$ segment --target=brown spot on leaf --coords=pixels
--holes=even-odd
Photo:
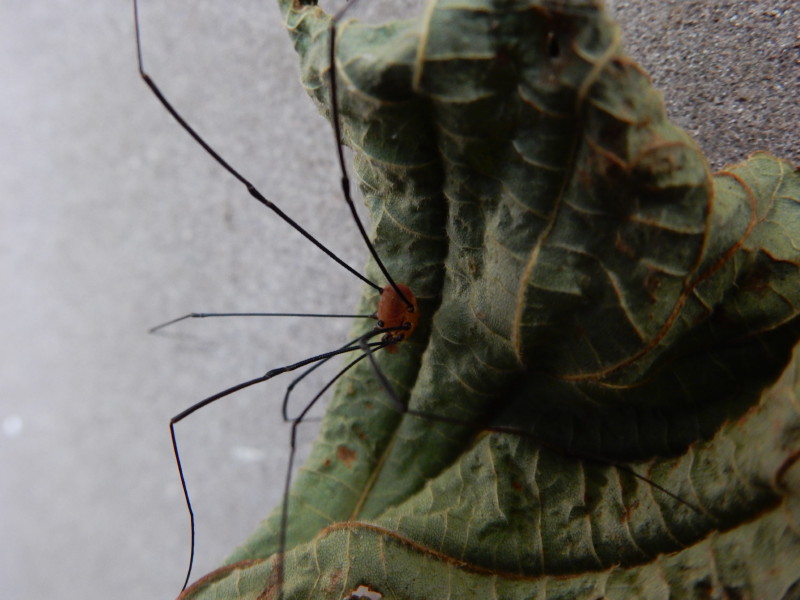
[[[351,467],[357,456],[356,452],[343,445],[338,445],[336,453],[338,458],[347,468],[351,468]]]
[[[592,188],[594,184],[594,181],[592,172],[584,168],[578,168],[577,174],[577,178],[581,185],[585,188]]]
[[[633,512],[638,505],[638,501],[633,503],[625,506],[620,519],[620,523],[623,524],[629,521]]]
[[[627,258],[634,261],[637,257],[637,251],[625,241],[622,237],[618,231],[615,236],[614,244],[615,250],[616,250]]]
[[[743,278],[739,282],[739,286],[742,290],[753,293],[760,296],[770,289],[770,285],[772,274],[768,268],[763,264],[755,267]]]
[[[704,578],[694,584],[694,592],[693,597],[699,599],[709,599],[712,597],[713,587],[711,583],[708,578]]]
[[[331,594],[335,593],[337,589],[340,589],[342,576],[342,569],[333,569],[329,574],[326,581],[321,585],[321,589],[327,594]]]
[[[655,272],[651,270],[645,278],[643,283],[645,290],[652,302],[655,302],[657,298],[657,293],[661,285],[662,281],[661,277]]]

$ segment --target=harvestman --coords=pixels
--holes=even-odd
[[[279,545],[279,556],[285,548],[288,511],[288,494],[296,446],[296,431],[310,410],[323,394],[349,369],[364,358],[369,358],[382,385],[400,412],[409,412],[396,394],[376,363],[373,354],[382,348],[395,353],[397,344],[412,334],[419,317],[416,299],[408,286],[394,281],[371,243],[353,202],[343,154],[337,102],[335,69],[330,69],[331,107],[343,195],[362,238],[388,283],[384,286],[378,285],[348,265],[266,197],[248,180],[215,151],[172,105],[146,71],[142,55],[138,0],[133,1],[137,59],[140,76],[162,105],[182,128],[224,169],[242,184],[257,201],[276,214],[339,265],[379,292],[380,298],[374,315],[311,314],[305,313],[191,313],[154,327],[149,331],[154,332],[183,320],[195,318],[243,316],[308,317],[339,317],[374,318],[378,322],[374,329],[338,348],[288,365],[272,369],[263,375],[228,388],[196,403],[172,418],[170,422],[170,434],[183,492],[190,518],[191,539],[189,564],[182,589],[186,588],[193,568],[195,541],[195,519],[185,479],[175,432],[175,425],[198,410],[222,398],[285,373],[310,365],[314,365],[289,385],[283,405],[283,419],[292,421],[291,446],[286,475]],[[287,415],[288,396],[296,383],[319,365],[335,356],[354,351],[361,351],[360,355],[345,366],[318,392],[296,418],[289,419]],[[335,50],[335,22],[347,11],[347,6],[334,16],[330,32],[330,56],[332,62]],[[279,581],[283,580],[282,565],[278,563]],[[376,336],[382,336],[380,342],[369,341]],[[422,413],[413,413],[432,418],[442,418]]]
[[[384,286],[378,285],[348,265],[266,197],[249,181],[216,152],[176,110],[145,70],[142,55],[139,19],[138,0],[133,0],[137,57],[140,76],[162,105],[182,128],[224,169],[244,186],[250,195],[301,234],[332,260],[380,293],[376,314],[370,315],[315,314],[303,313],[190,313],[152,328],[153,332],[183,320],[194,318],[244,316],[287,317],[327,317],[372,318],[378,320],[375,328],[340,347],[285,366],[272,369],[263,375],[223,390],[194,404],[170,420],[170,432],[175,458],[190,519],[191,538],[190,559],[182,589],[186,589],[193,567],[195,543],[195,519],[184,475],[175,432],[175,425],[198,410],[222,398],[285,373],[313,365],[288,385],[282,408],[284,420],[292,422],[290,450],[285,478],[276,569],[278,588],[281,594],[284,577],[282,557],[286,547],[289,493],[296,448],[296,430],[322,395],[349,369],[365,358],[369,358],[376,376],[399,412],[427,419],[464,425],[461,421],[424,412],[411,410],[401,401],[375,361],[374,354],[379,349],[396,352],[396,345],[411,335],[418,323],[419,315],[416,299],[409,286],[394,281],[370,240],[355,207],[350,191],[350,182],[345,165],[338,105],[336,71],[334,67],[336,24],[352,4],[347,5],[333,16],[329,32],[329,42],[331,116],[336,144],[343,196],[363,240],[388,283]],[[295,385],[317,367],[335,356],[356,351],[362,352],[336,373],[294,419],[287,416],[288,397]],[[580,457],[586,460],[614,465],[699,513],[701,509],[624,465],[598,457]],[[528,434],[506,427],[491,427],[486,430],[523,435]],[[380,341],[370,341],[380,335]]]

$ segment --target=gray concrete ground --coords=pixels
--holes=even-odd
[[[165,336],[147,336],[147,327],[192,310],[350,310],[359,288],[352,278],[325,263],[307,243],[258,206],[169,120],[137,77],[129,0],[42,1],[2,0],[0,10],[0,315],[0,596],[8,599],[171,598],[178,592],[188,552],[187,521],[169,445],[167,419],[195,401],[267,369],[339,344],[350,324],[291,320],[187,323]],[[252,0],[183,3],[143,0],[148,67],[180,108],[217,147],[284,208],[357,266],[364,255],[341,207],[330,132],[299,88],[293,54],[274,7]],[[798,92],[800,11],[793,0],[720,2],[617,0],[611,4],[622,20],[630,47],[665,91],[672,116],[696,135],[716,168],[761,148],[800,161]],[[214,567],[279,499],[288,434],[277,414],[281,385],[239,395],[181,424],[180,431],[198,518],[198,575]]]

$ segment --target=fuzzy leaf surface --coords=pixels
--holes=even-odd
[[[314,450],[292,489],[283,598],[341,598],[363,585],[387,598],[641,598],[700,597],[787,598],[800,593],[800,359],[793,354],[800,332],[800,175],[791,165],[762,153],[712,176],[705,160],[687,134],[667,121],[660,93],[621,47],[620,33],[598,1],[438,0],[416,19],[375,26],[350,21],[339,24],[336,54],[343,128],[372,218],[372,237],[394,278],[411,286],[420,301],[421,323],[413,337],[378,362],[410,409],[439,419],[397,413],[365,360],[341,380]],[[278,598],[274,570],[280,514],[276,513],[219,569],[185,592],[185,598]],[[324,113],[330,105],[327,86],[329,17],[319,9],[281,0],[281,9],[300,57],[303,82]],[[375,296],[365,291],[360,310],[374,311]]]

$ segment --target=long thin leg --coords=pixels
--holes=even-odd
[[[368,357],[374,373],[382,386],[391,400],[395,408],[400,413],[404,415],[407,411],[406,403],[402,402],[386,376],[380,368],[375,358],[373,351],[362,337],[359,341],[360,347],[366,357]]]
[[[476,426],[475,424],[431,413],[409,409],[399,398],[395,391],[375,360],[373,350],[361,339],[360,343],[362,351],[368,356],[374,372],[399,412],[421,418],[458,425]],[[562,453],[584,461],[615,467],[651,485],[655,488],[699,514],[706,514],[704,510],[695,504],[684,499],[646,477],[638,473],[630,467],[608,458],[597,456],[584,456],[559,449],[555,449]],[[532,438],[533,436],[523,430],[510,427],[479,427],[478,430],[514,434],[523,437]],[[544,446],[549,446],[544,444],[537,438],[538,442]]]
[[[353,4],[355,0],[350,2],[332,17],[329,32],[329,64],[331,119],[333,127],[337,153],[341,175],[340,181],[343,195],[362,238],[379,268],[391,286],[409,309],[413,309],[413,305],[410,301],[402,292],[388,271],[374,247],[356,210],[351,194],[351,186],[344,159],[339,107],[337,95],[337,82],[335,53],[336,41],[336,24]]]
[[[443,416],[432,413],[410,409],[406,403],[402,402],[393,387],[375,359],[373,349],[361,339],[360,344],[361,350],[368,356],[374,373],[389,397],[398,412],[429,420],[465,426],[481,428],[472,423],[466,421]]]
[[[282,406],[282,416],[284,422],[292,422],[300,417],[290,418],[288,415],[288,406],[291,394],[296,386],[304,379],[314,371],[326,363],[330,359],[325,359],[316,363],[310,367],[293,380],[287,387]],[[388,345],[383,342],[370,342],[367,347],[374,351]],[[358,343],[362,336],[353,341],[353,344]]]
[[[155,326],[149,329],[147,333],[155,333],[165,328],[182,321],[195,318],[240,317],[298,317],[321,318],[369,318],[374,319],[375,315],[349,314],[331,314],[309,313],[291,313],[269,312],[242,312],[238,313],[230,312],[206,313],[192,312]]]
[[[374,372],[399,412],[428,420],[457,425],[465,425],[475,427],[476,424],[427,412],[409,409],[399,398],[373,356],[373,350],[361,339],[361,350],[368,356]],[[628,466],[612,459],[599,456],[585,456],[566,451],[562,448],[551,448],[556,451],[581,460],[616,468],[627,473],[640,480],[650,484],[656,489],[691,509],[698,514],[703,515],[708,514],[702,508],[670,491],[652,480],[638,473]],[[508,433],[522,437],[533,438],[531,434],[523,430],[512,427],[477,427],[481,431],[493,431],[499,433]],[[537,438],[539,443],[546,447],[552,447],[548,444],[544,444]]]
[[[177,111],[168,100],[157,85],[145,70],[143,62],[140,31],[138,0],[133,0],[135,29],[138,69],[142,79],[162,105],[181,127],[225,170],[245,186],[248,192],[259,202],[277,215],[338,264],[370,286],[380,292],[382,288],[378,285],[351,267],[320,242],[304,228],[263,195],[255,186],[219,155]]]
[[[399,412],[421,418],[458,425],[475,426],[475,424],[431,413],[409,409],[400,399],[375,359],[373,349],[368,346],[363,338],[359,340],[361,349],[369,359],[376,376]],[[648,478],[638,473],[631,467],[608,458],[597,456],[583,456],[560,448],[554,450],[584,461],[614,467],[631,475],[636,478],[649,484],[658,490],[689,508],[698,514],[703,515],[708,514],[701,507],[681,497]],[[511,427],[478,427],[482,431],[491,431],[501,433],[509,433],[523,437],[532,438],[533,436],[523,430]],[[538,442],[546,447],[551,447],[543,443],[537,438]]]
[[[575,452],[543,442],[540,438],[534,436],[528,432],[514,427],[496,426],[483,428],[483,431],[506,433],[535,440],[540,445],[553,451],[585,462],[614,467],[629,474],[642,481],[689,508],[698,514],[708,516],[715,520],[717,519],[697,505],[681,497],[648,478],[638,473],[632,468],[627,465],[614,460],[610,458],[597,455],[590,456]]]
[[[175,425],[190,415],[214,402],[241,390],[266,381],[279,375],[319,361],[327,360],[334,356],[353,351],[359,350],[359,346],[352,341],[336,350],[317,355],[289,365],[272,369],[263,375],[228,388],[194,404],[171,419],[169,425],[173,450],[185,500],[190,519],[190,559],[182,590],[186,588],[191,574],[194,559],[195,541],[195,518],[186,482],[175,431]]]
[[[286,544],[288,524],[289,500],[289,494],[291,486],[291,478],[296,450],[297,429],[304,421],[309,412],[327,390],[340,378],[356,364],[374,352],[393,343],[391,340],[378,342],[374,344],[367,343],[369,339],[377,335],[396,330],[401,328],[390,328],[388,329],[376,329],[361,336],[353,343],[355,348],[367,348],[369,352],[363,353],[344,367],[332,378],[326,384],[312,399],[292,422],[290,441],[290,450],[284,486],[284,491],[279,530],[279,537],[277,559],[275,570],[279,600],[283,598],[284,566],[284,556],[286,549]]]

